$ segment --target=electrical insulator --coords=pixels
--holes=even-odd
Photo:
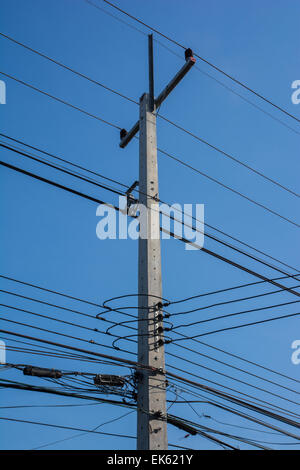
[[[122,140],[127,134],[126,128],[125,130],[124,128],[120,130],[120,139]]]
[[[189,48],[185,50],[185,58],[186,62],[190,57],[193,57],[193,52],[191,48]]]

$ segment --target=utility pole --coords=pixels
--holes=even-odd
[[[185,51],[185,64],[159,95],[155,100],[154,95],[153,46],[153,36],[149,34],[148,41],[149,69],[149,93],[144,93],[140,99],[140,108],[139,119],[128,133],[124,128],[120,133],[121,140],[120,147],[124,148],[139,130],[139,203],[146,209],[145,213],[140,215],[140,229],[138,267],[138,362],[154,369],[153,373],[141,368],[137,373],[137,450],[168,450],[166,413],[166,385],[162,293],[160,231],[160,223],[158,199],[158,174],[156,128],[156,110],[195,63],[191,49]]]

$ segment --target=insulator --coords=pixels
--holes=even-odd
[[[193,57],[193,52],[191,48],[189,48],[185,50],[185,58],[186,62],[190,57]]]
[[[122,140],[127,134],[126,128],[125,130],[124,128],[120,130],[120,139]]]

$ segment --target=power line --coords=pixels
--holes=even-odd
[[[117,180],[110,178],[99,173],[77,164],[58,156],[36,147],[28,144],[23,141],[14,138],[0,132],[0,136],[4,137],[8,139],[23,145],[34,150],[51,157],[59,161],[63,162],[80,169],[97,176],[108,181],[115,183],[129,190],[129,186]],[[233,236],[205,222],[206,223],[204,225],[247,247],[275,261],[284,266],[294,270],[300,272],[299,270],[285,263],[257,248],[249,244],[244,242]],[[159,198],[159,202],[166,204],[170,207],[170,204],[163,201]],[[197,217],[192,216],[192,219],[198,221]],[[144,194],[139,190],[134,189],[140,194]],[[215,240],[218,241],[217,237]],[[200,222],[204,223],[202,220]],[[146,195],[150,197],[152,196]]]
[[[291,114],[281,107],[277,105],[270,100],[265,97],[237,79],[232,76],[224,71],[220,68],[207,60],[198,54],[194,53],[195,56],[208,65],[228,78],[245,89],[264,101],[293,119],[300,122],[300,119]],[[102,0],[107,4],[129,17],[140,24],[141,24],[174,44],[184,49],[188,49],[177,41],[169,37],[157,29],[150,26],[136,17],[130,14],[124,10],[112,3],[107,0]]]
[[[7,308],[13,309],[21,312],[26,313],[43,318],[48,319],[72,326],[90,331],[94,332],[95,333],[103,334],[107,334],[101,331],[96,328],[92,328],[79,324],[71,322],[57,318],[42,314],[23,309],[5,304],[0,304],[0,306]],[[111,347],[102,345],[104,347]],[[116,336],[112,334],[111,334],[111,336]],[[95,319],[95,317],[92,318]]]
[[[218,306],[221,306],[230,304],[243,301],[251,300],[278,293],[282,293],[285,292],[281,289],[273,291],[272,291],[245,297],[219,302],[212,304],[192,309],[186,311],[180,312],[171,313],[170,316],[175,316],[184,315],[198,311],[206,310],[206,309]],[[292,289],[299,288],[300,286],[300,285],[296,285],[291,287]],[[173,304],[172,300],[169,304],[169,306]],[[181,302],[185,301],[187,300],[183,300]]]
[[[0,146],[4,148],[43,164],[51,167],[70,175],[95,185],[111,192],[120,196],[126,196],[126,193],[123,193],[116,189],[99,183],[96,181],[85,177],[81,174],[75,173],[68,170],[64,168],[54,165],[49,162],[40,159],[30,154],[24,152],[19,149],[14,148],[4,144],[0,142]],[[279,272],[286,274],[284,271],[267,262],[228,243],[206,232],[206,237],[207,237],[246,256],[259,262]],[[181,222],[173,216],[168,216],[170,219]],[[189,225],[185,223],[185,225],[194,228],[194,227]],[[198,229],[195,229],[199,232],[204,233]],[[163,211],[161,215],[166,215]],[[160,200],[159,202],[164,202]]]
[[[294,435],[286,434],[286,431],[282,430],[282,429],[272,425],[255,417],[244,412],[239,411],[229,406],[219,402],[213,399],[207,400],[207,397],[201,394],[184,387],[182,385],[178,386],[176,383],[176,387],[177,387],[184,392],[196,397],[205,398],[201,401],[224,411],[231,413],[244,419],[246,419],[259,425],[276,431],[282,434],[285,434],[289,436],[294,438]],[[194,385],[188,384],[194,388],[198,388]],[[180,384],[182,382],[179,380]]]
[[[105,185],[101,184],[95,180],[86,177],[79,173],[74,172],[60,166],[55,165],[47,161],[40,159],[33,155],[20,150],[14,147],[9,146],[0,141],[0,147],[1,147],[14,152],[18,154],[45,165],[60,171],[66,174],[70,175],[83,181],[87,182],[103,189],[108,190],[113,193],[122,196],[123,193],[110,186]]]
[[[168,152],[159,148],[156,149],[162,154],[175,161],[181,165],[186,167],[198,174],[204,177],[235,194],[266,211],[299,228],[300,228],[300,224],[284,216],[270,208],[259,202],[245,195],[239,191],[223,183],[215,178],[210,176],[198,169],[180,159],[180,158],[176,157]]]
[[[157,149],[160,153],[172,159],[178,163],[186,167],[212,181],[224,188],[243,198],[249,202],[255,205],[297,227],[300,228],[300,224],[288,218],[269,208],[263,204],[249,197],[212,177],[197,169],[182,160],[159,148]],[[121,127],[111,123],[101,118],[63,100],[41,90],[29,84],[10,75],[0,71],[0,73],[9,78],[36,91],[72,108],[100,121],[113,127],[121,131]]]
[[[298,382],[297,380],[291,377],[285,375],[261,365],[262,364],[255,363],[237,355],[195,339],[191,340],[209,348],[223,353],[230,356],[250,364],[277,375],[293,381]],[[194,352],[210,359],[214,360],[243,372],[261,379],[288,390],[293,391],[293,390],[274,382],[267,379],[251,373],[243,369],[238,368],[234,366],[218,360],[212,357],[191,349],[190,351]],[[63,293],[44,288],[43,287],[17,280],[6,276],[0,275],[0,277],[19,283],[40,289],[45,290],[43,291],[54,293],[64,297],[74,299],[74,297]],[[92,302],[86,300],[75,298],[75,299],[88,304]],[[187,338],[189,337],[177,331],[174,332],[178,335]],[[40,302],[39,300],[27,297],[28,299]],[[259,282],[249,284],[257,284],[265,281],[257,281]],[[236,286],[236,288],[244,287],[246,285]],[[100,304],[96,304],[92,303],[92,305],[101,306]],[[56,306],[56,305],[47,303],[47,305]],[[181,347],[188,349],[185,347],[180,345],[174,344]],[[208,295],[216,292],[211,292],[206,294]],[[57,306],[57,308],[62,308],[61,306]],[[116,322],[109,322],[115,324],[115,323]]]
[[[63,442],[67,440],[73,439],[84,435],[88,433],[86,432],[82,432],[84,433],[77,434],[73,436],[51,442],[51,443],[46,444],[36,447],[33,449],[31,450],[36,450],[40,449],[56,444]],[[104,426],[104,425],[112,423],[117,421],[133,413],[135,411],[130,411],[118,417],[102,423],[92,429],[91,431],[94,432],[100,427]]]
[[[116,129],[120,130],[122,129],[118,126],[105,120],[98,116],[89,112],[70,103],[62,99],[45,92],[38,88],[19,79],[1,71],[0,72],[1,74],[11,79],[40,93],[52,99],[76,110],[103,123],[104,123]]]
[[[213,256],[220,260],[225,261],[225,262],[259,278],[271,283],[272,284],[295,295],[300,297],[300,293],[297,292],[281,284],[266,277],[227,258],[206,248],[198,246],[198,245],[191,241],[179,236],[174,233],[161,228],[161,232],[162,231],[175,238],[185,243],[188,243],[200,249],[204,252]],[[37,175],[10,164],[0,161],[0,165],[2,165],[6,167],[16,171],[32,177],[64,190],[68,191],[74,194],[85,198],[99,204],[103,204],[108,205],[102,201],[57,183],[50,180]],[[112,205],[108,206],[115,208],[118,212],[120,210],[117,207]]]
[[[20,168],[2,161],[0,161],[0,165],[13,170],[21,173],[25,175],[30,176],[38,180],[46,183],[69,192],[76,195],[80,196],[93,202],[95,202],[99,204],[103,204],[113,208],[118,211],[121,210],[117,207],[112,205],[113,204],[108,204],[97,198],[95,198],[86,194],[70,188],[48,179],[42,177],[33,173]]]
[[[220,319],[227,318],[235,316],[242,315],[246,313],[258,312],[259,311],[276,308],[283,306],[294,304],[300,302],[298,299],[297,301],[293,301],[270,305],[262,307],[258,307],[251,309],[246,310],[227,314],[214,317],[197,321],[189,323],[185,323],[181,325],[173,326],[172,331],[179,328],[182,328],[197,325],[195,324],[200,324]]]
[[[200,353],[189,348],[183,347],[183,348],[196,353],[202,356],[210,359],[217,362],[229,366],[227,367],[232,367],[233,369],[247,373],[244,369],[238,368],[222,361],[216,359],[210,356]],[[273,381],[268,380],[261,377],[256,374],[249,373],[249,376],[250,375],[260,379],[287,390],[297,393],[296,391],[289,388],[281,385]],[[220,373],[214,369],[210,369],[205,366],[200,366],[206,369],[208,369],[216,373]],[[176,331],[174,332],[183,337],[187,339],[189,339],[189,337],[181,334]],[[238,379],[233,378],[235,377],[230,376],[226,376],[232,378],[230,379],[241,381]],[[114,324],[114,326],[123,324],[126,322],[120,322],[122,323]],[[175,342],[174,344],[179,347],[182,347]],[[186,361],[186,359],[182,357],[180,357],[182,360]],[[128,339],[127,335],[122,339]],[[172,331],[172,327],[170,330],[169,328],[165,330]],[[261,389],[266,392],[269,393],[265,389]],[[171,352],[166,354],[168,354],[172,356]],[[123,313],[119,310],[118,311],[119,313]],[[244,382],[242,382],[247,385],[249,384]],[[253,386],[250,383],[249,386]],[[133,336],[137,336],[135,335],[130,335]],[[128,325],[124,325],[122,326],[126,326]],[[173,341],[172,339],[171,344]],[[192,361],[187,361],[190,362]],[[223,375],[225,374],[220,374]],[[206,380],[208,379],[203,379]]]
[[[224,83],[205,71],[195,64],[194,69],[198,70],[202,74],[217,83],[225,89],[231,93],[239,97],[245,102],[261,112],[300,136],[300,132],[291,127],[280,119],[274,116],[239,93]],[[148,36],[145,32],[126,21],[102,8],[96,5],[89,0],[84,0],[89,4],[121,23],[145,36]],[[175,56],[182,59],[182,55],[180,55],[160,41],[155,38],[153,40],[158,44]]]
[[[268,390],[244,381],[235,377],[229,375],[203,365],[179,355],[168,352],[166,354],[175,358],[194,365],[202,369],[209,370],[209,371],[214,373],[225,377],[243,384],[250,387],[271,395],[299,406],[300,403],[296,402],[285,397],[277,394]],[[191,351],[190,348],[184,348],[186,349],[190,351]],[[257,398],[256,398],[257,401],[263,401]],[[298,392],[294,391],[294,393],[300,394]],[[174,344],[179,347],[181,345]],[[229,367],[231,367],[230,364]]]
[[[6,318],[1,317],[0,320],[18,325],[20,325],[42,331],[50,333],[79,341],[100,346],[111,349],[117,349],[112,346],[106,345],[104,345],[93,340],[89,340],[56,331],[47,329],[33,325],[21,322],[17,322],[17,321]],[[40,317],[44,317],[47,318],[45,315],[38,314],[24,310],[14,307],[9,307],[20,311],[21,311],[29,313],[33,315],[36,315]],[[135,355],[136,354],[131,351],[123,350],[129,354]],[[55,321],[58,321],[64,323],[69,323],[71,322],[66,322],[62,320],[55,319]],[[81,326],[79,327],[85,329],[90,330],[90,328]],[[50,317],[48,317],[48,319],[54,319]],[[74,327],[77,324],[73,324]]]
[[[167,375],[180,381],[190,385],[194,386],[212,394],[235,404],[249,409],[252,411],[256,412],[285,423],[297,428],[300,428],[300,423],[294,421],[289,418],[284,417],[275,413],[259,407],[256,405],[251,404],[233,396],[219,390],[214,389],[210,387],[191,380],[178,375],[171,372],[167,371]],[[299,440],[300,440],[300,436],[294,435],[289,435]]]
[[[91,183],[104,189],[112,192],[121,196],[126,196],[126,193],[122,193],[114,188],[98,183],[98,181],[92,179],[88,179],[80,173],[76,173],[71,172],[63,167],[60,167],[52,164],[48,161],[41,160],[33,155],[12,147],[0,143],[0,147],[1,146],[18,154],[34,160],[38,162],[56,169],[65,173],[76,177],[80,179]],[[262,264],[275,270],[281,273],[286,274],[286,272],[267,262],[247,252],[236,247],[229,243],[222,240],[206,231],[206,236],[214,241],[232,249],[248,257],[257,261]],[[174,217],[174,216],[168,215],[170,219],[175,221],[182,222]],[[122,186],[129,187],[117,181],[113,180],[116,183]],[[210,227],[215,230],[220,231],[212,226],[206,223],[205,225]],[[163,204],[165,204],[171,207],[169,204],[161,200],[158,200]],[[277,259],[266,254],[266,253],[262,253],[266,256],[273,259]],[[194,229],[192,225],[185,223],[185,226],[188,226]],[[205,234],[196,227],[196,231]],[[286,264],[278,260],[276,261],[282,264]],[[163,215],[167,215],[165,212],[161,211]],[[257,251],[261,251],[254,248],[254,247],[250,247]],[[194,217],[191,218],[198,220]],[[87,169],[84,170],[88,171]],[[227,234],[224,235],[228,236]]]
[[[265,283],[267,281],[254,281],[256,282],[247,283],[234,286],[222,289],[207,292],[184,298],[179,300],[170,302],[172,305],[193,300],[204,297],[208,296],[240,289],[251,286],[258,285]],[[263,295],[267,295],[278,292],[282,292],[282,288],[281,290],[269,292],[264,294],[260,294],[253,296],[241,298],[232,301],[228,301],[228,303],[234,302],[236,301],[252,299]],[[299,275],[289,275],[270,279],[274,281],[292,278],[293,279],[297,279]],[[211,305],[209,306],[222,305],[224,303],[219,303]],[[176,313],[172,314],[176,316]]]
[[[261,380],[276,386],[294,393],[300,395],[300,392],[273,381],[266,378],[250,372],[249,371],[225,362],[225,361],[220,360],[206,354],[200,352],[200,351],[184,346],[181,345],[183,344],[172,343],[176,346],[185,349],[202,357],[204,357],[219,363],[223,365],[225,365],[230,368],[246,374]],[[176,331],[175,333],[180,336],[185,337],[188,339],[188,336],[183,334]],[[278,373],[275,370],[274,373]],[[212,347],[214,349],[218,349],[213,347]],[[231,354],[229,353],[227,352],[227,354]],[[199,343],[201,343],[200,340]]]
[[[189,244],[205,253],[210,255],[233,266],[259,278],[293,294],[300,297],[300,293],[297,292],[287,287],[282,285],[276,281],[266,277],[265,276],[254,271],[240,264],[206,248],[200,246],[194,242],[192,242],[183,237],[178,236],[173,232],[171,232],[161,227],[161,230],[174,238],[184,243]]]
[[[4,333],[22,338],[28,339],[58,347],[73,350],[82,353],[110,360],[114,362],[118,362],[122,363],[131,367],[139,367],[137,368],[148,370],[152,372],[156,369],[151,368],[137,362],[122,358],[118,357],[111,356],[101,353],[93,351],[89,351],[84,349],[55,342],[48,340],[21,334],[1,329],[0,333]]]
[[[0,274],[0,277],[4,279],[8,280],[24,285],[31,287],[61,296],[74,300],[98,307],[102,307],[102,305],[97,303],[91,302],[90,300],[82,299],[77,297],[71,296],[67,294],[49,289],[44,287],[39,286],[35,284],[30,283],[23,281],[18,280],[14,278],[3,275]]]
[[[300,194],[286,187],[277,181],[267,176],[261,172],[253,168],[249,165],[241,161],[232,155],[225,151],[208,142],[204,139],[179,125],[167,118],[159,114],[158,116],[165,121],[189,135],[198,141],[203,143],[224,156],[230,159],[236,163],[241,165],[254,173],[259,176],[274,184],[293,195],[300,198]],[[115,94],[137,105],[140,103],[114,89],[108,87],[102,83],[89,77],[86,75],[79,72],[74,69],[69,67],[62,63],[30,47],[25,44],[18,41],[11,37],[0,32],[1,36],[48,60],[61,67],[105,89],[110,92]]]
[[[210,379],[207,379],[197,374],[190,372],[185,371],[187,370],[182,369],[177,366],[166,364],[168,367],[168,372],[171,369],[177,370],[185,373],[189,376],[194,377],[203,381],[209,382],[213,384],[226,389],[250,399],[249,404],[257,405],[256,401],[262,403],[266,406],[265,407],[270,409],[272,411],[276,411],[280,410],[284,414],[290,416],[299,418],[299,414],[290,411],[284,408],[264,400],[241,391],[228,386],[222,385]],[[178,359],[182,359],[182,357],[177,356],[173,355]],[[185,362],[191,362],[193,361],[187,360]],[[221,391],[225,394],[226,392]],[[207,387],[206,385],[203,387]],[[207,367],[202,367],[205,368]],[[234,395],[229,395],[232,396]]]
[[[159,115],[160,118],[192,137],[196,140],[204,144],[217,152],[222,155],[247,169],[257,175],[261,177],[284,190],[297,197],[300,198],[300,194],[283,185],[277,181],[271,178],[247,164],[221,149],[210,143],[204,139],[172,121],[165,117],[160,114]]]
[[[97,85],[129,101],[135,104],[138,104],[138,102],[119,92],[88,76],[74,69],[43,53],[9,36],[1,32],[0,33],[1,36],[18,45],[38,55],[71,72],[76,75],[89,81],[92,83]]]
[[[55,428],[60,429],[64,429],[76,431],[82,431],[85,433],[90,433],[103,435],[112,437],[116,437],[132,439],[136,439],[136,437],[135,436],[112,433],[96,431],[80,428],[76,427],[66,426],[56,424],[56,425],[48,423],[39,422],[27,420],[16,419],[14,418],[0,417],[1,420],[30,424]]]
[[[294,317],[300,315],[300,311],[296,313],[290,314],[271,318],[269,319],[261,320],[254,322],[247,323],[240,325],[219,329],[212,331],[189,337],[188,339],[192,339],[217,333],[232,330],[250,326],[252,326],[278,320],[283,319]],[[176,342],[180,341],[185,340],[185,338],[182,338],[178,339],[172,340],[172,342],[176,341]]]
[[[300,383],[300,381],[296,379],[269,368],[258,363],[253,361],[251,361],[239,355],[235,354],[234,354],[216,346],[211,345],[202,341],[193,338],[191,341],[196,342],[211,349],[215,350],[222,353],[234,358],[242,361],[253,366],[255,366],[270,373],[272,373],[279,376],[297,383]],[[181,336],[185,336],[188,338],[187,336],[181,333],[177,332],[175,332],[176,334]]]
[[[201,389],[207,392],[209,392],[227,400],[232,401],[237,404],[252,409],[252,411],[261,412],[264,414],[266,414],[274,419],[277,419],[293,426],[300,427],[298,424],[281,416],[267,411],[242,401],[210,387],[206,386],[182,377],[170,372],[167,372],[167,375],[178,380]],[[57,343],[51,341],[25,335],[4,330],[0,330],[0,332],[7,334],[53,345],[77,351],[82,352],[101,357],[120,360],[120,358],[115,358],[92,351],[88,351],[70,346]],[[295,436],[291,434],[277,428],[273,426],[266,424],[266,426],[284,433],[290,436],[295,437]],[[126,363],[130,362],[131,365],[138,364],[131,361],[121,359],[121,361]],[[60,392],[60,394],[66,394],[66,392]],[[143,367],[141,364],[139,367]],[[296,436],[297,440],[299,438]]]

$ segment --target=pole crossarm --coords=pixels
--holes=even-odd
[[[196,61],[195,57],[188,57],[184,65],[183,66],[166,86],[154,101],[156,109],[158,108],[185,76],[191,68],[192,68]],[[138,120],[131,129],[127,132],[122,129],[121,140],[119,146],[124,149],[127,145],[134,137],[139,131],[140,123]]]

